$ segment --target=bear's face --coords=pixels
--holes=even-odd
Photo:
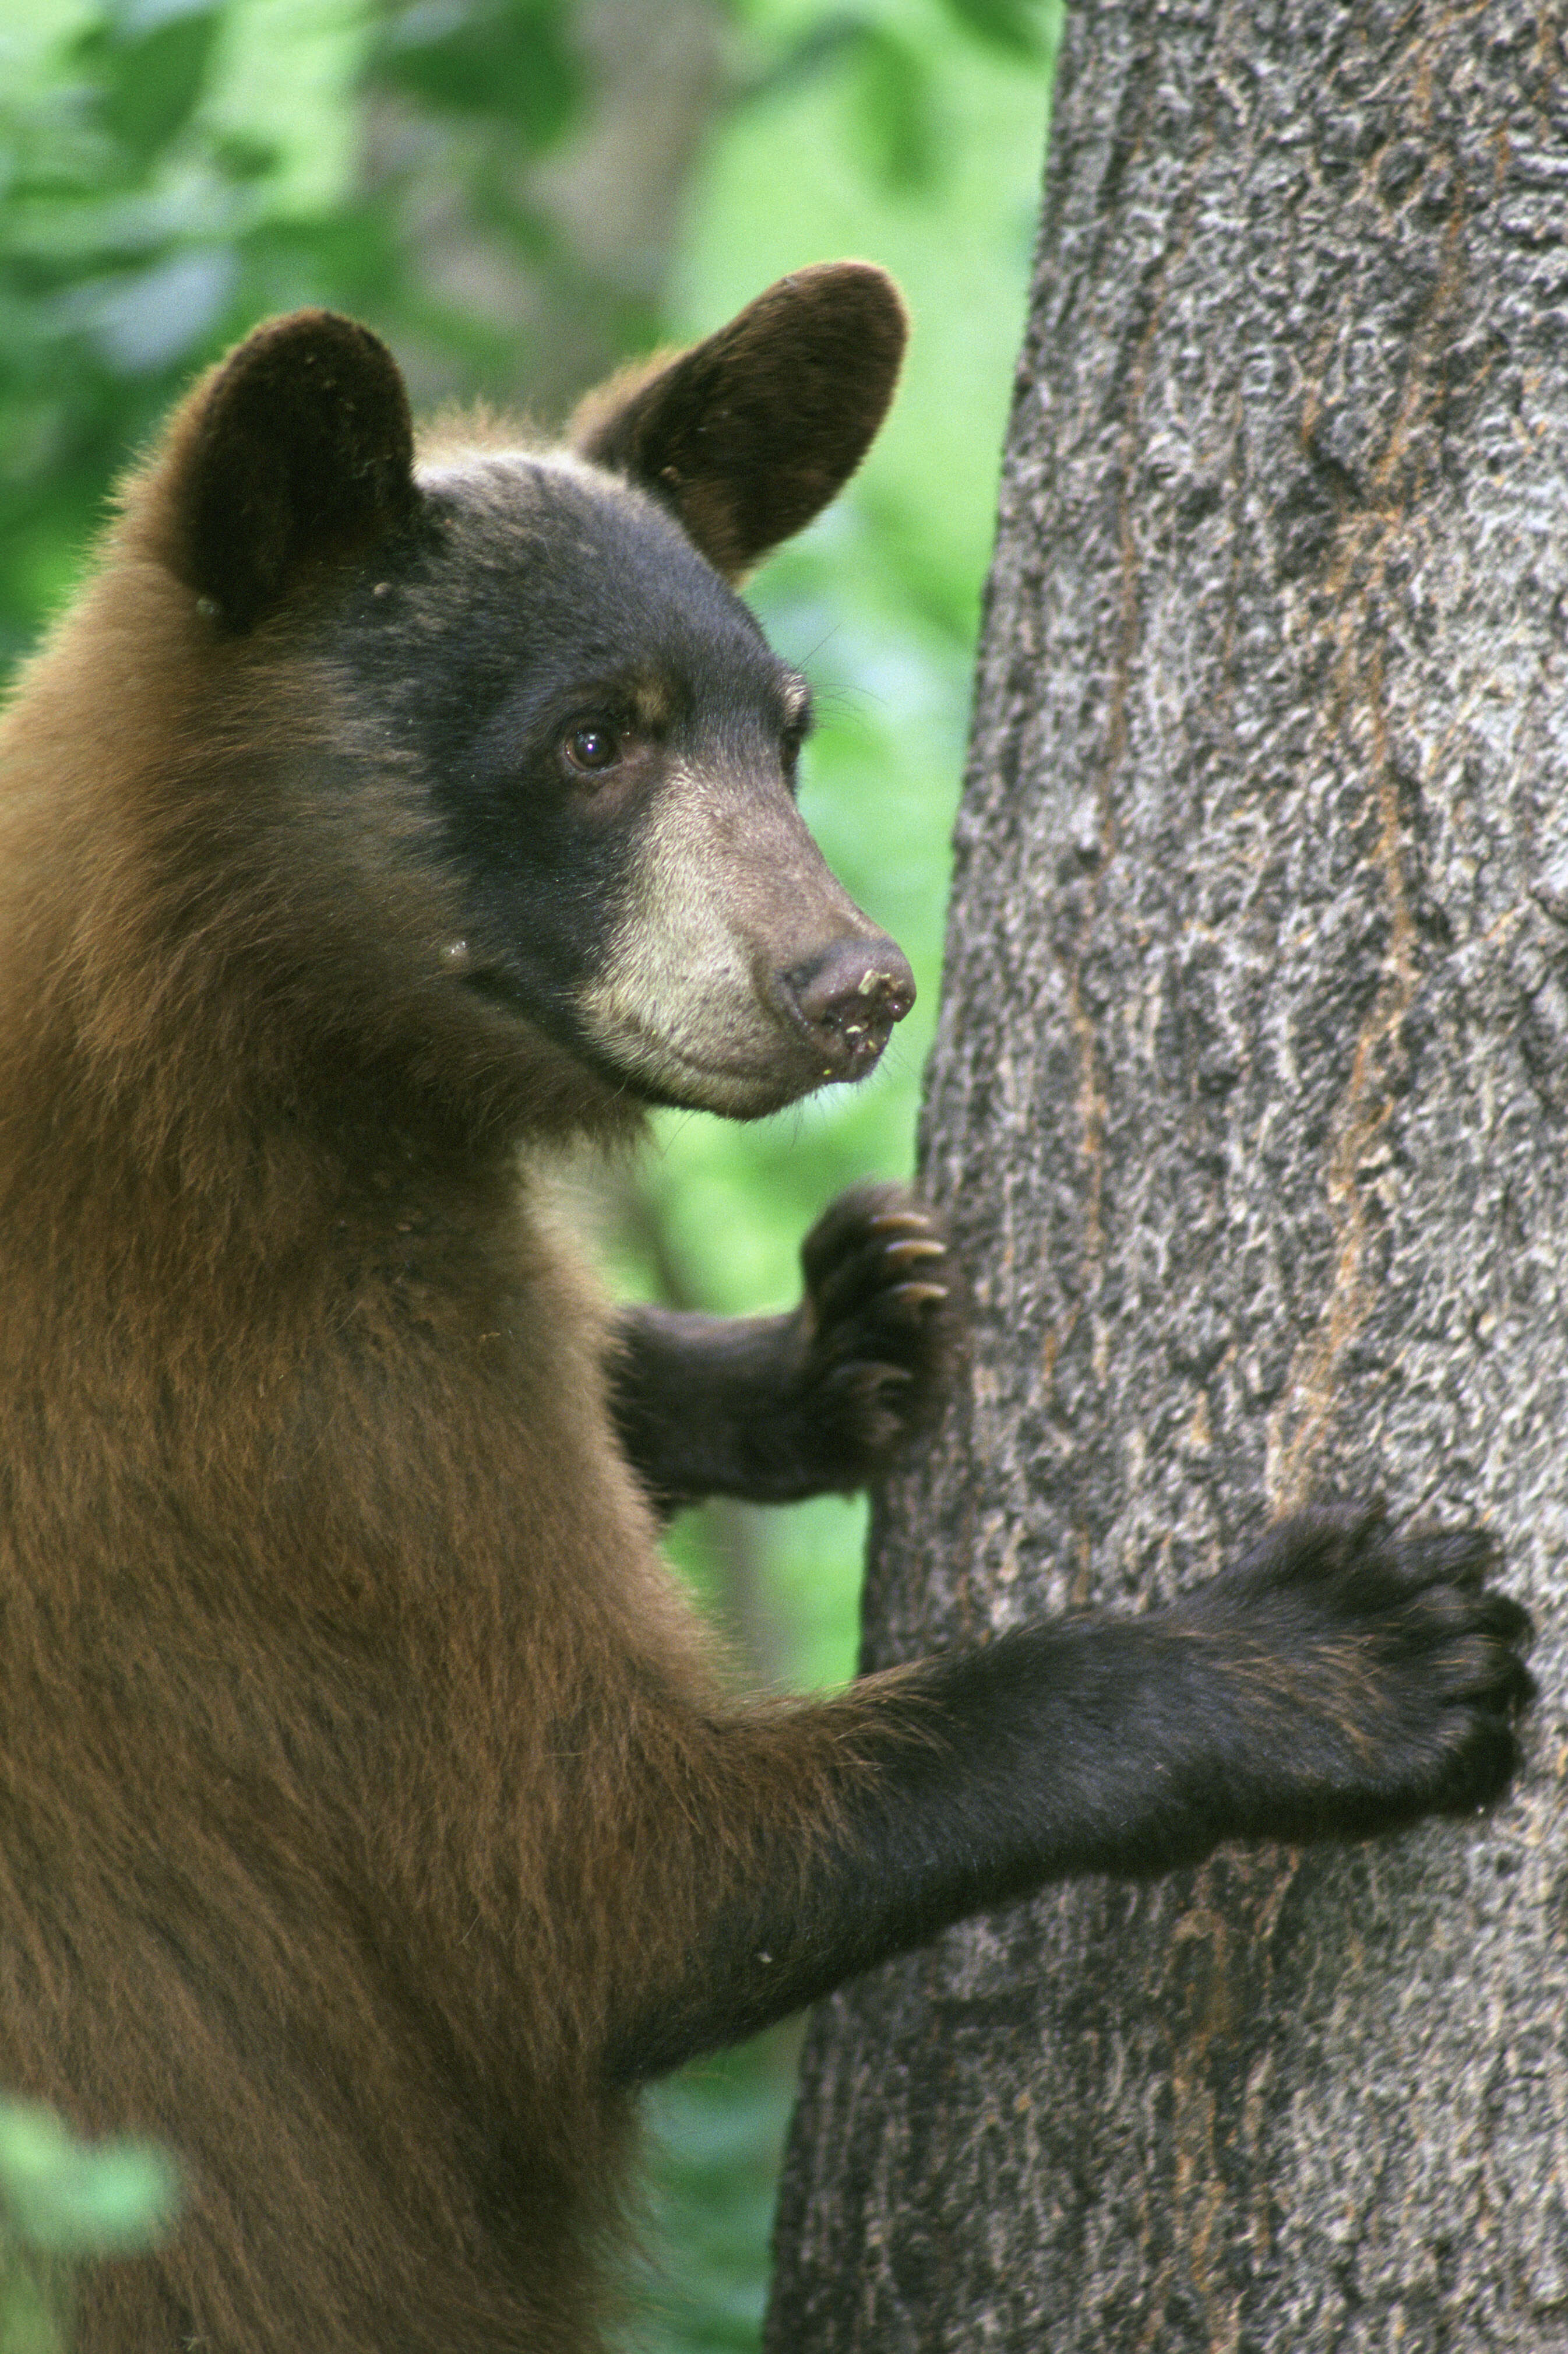
[[[460,926],[440,951],[474,995],[543,1028],[610,1082],[641,1097],[745,1118],[769,1111],[830,1080],[860,1077],[914,996],[906,962],[833,879],[793,804],[794,764],[811,716],[807,684],[771,652],[747,608],[652,500],[597,467],[572,458],[476,451],[418,472],[418,515],[360,575],[323,634],[364,720],[415,765],[440,859],[456,874]]]
[[[380,908],[404,908],[381,941],[402,1010],[429,1034],[404,1061],[491,1105],[539,1101],[538,1072],[569,1069],[599,1109],[662,1101],[750,1118],[871,1069],[915,993],[906,960],[835,883],[795,810],[793,768],[810,715],[805,682],[774,656],[732,585],[763,553],[817,513],[857,463],[889,400],[905,338],[903,307],[882,272],[845,263],[784,280],[707,342],[591,396],[561,451],[513,450],[488,426],[418,461],[403,384],[389,353],[366,330],[326,313],[304,313],[259,330],[197,390],[176,420],[154,482],[163,555],[223,676],[249,646],[275,684],[263,726],[283,753],[299,745],[294,780],[354,865],[379,845]],[[376,941],[381,930],[366,904],[305,902],[293,896],[246,928],[255,941]],[[352,1086],[352,1026],[384,1039],[392,1017],[387,998],[366,1017],[347,1005],[332,1042],[332,1085]],[[292,718],[291,679],[327,680],[337,734],[316,714]],[[312,786],[316,742],[336,782]]]

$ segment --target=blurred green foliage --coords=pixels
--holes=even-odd
[[[568,128],[583,103],[585,74],[567,38],[567,11],[558,0],[502,0],[499,5],[488,5],[437,9],[422,5],[392,14],[368,55],[367,73],[431,106],[462,114],[500,115],[517,129],[528,148],[542,149]]]
[[[921,997],[874,1079],[747,1129],[682,1115],[659,1119],[636,1217],[599,1202],[602,1249],[623,1287],[744,1313],[795,1297],[799,1237],[836,1190],[867,1173],[904,1174],[938,981],[948,830],[959,778],[980,588],[991,542],[996,464],[1023,312],[1057,0],[710,0],[722,64],[661,291],[610,306],[612,352],[642,338],[704,334],[785,270],[835,254],[863,254],[891,266],[908,294],[916,332],[898,408],[848,496],[767,568],[749,592],[775,643],[813,679],[821,721],[805,759],[802,804],[835,869],[912,957]],[[0,663],[22,652],[76,578],[114,475],[196,369],[264,313],[319,301],[368,318],[404,355],[417,383],[524,399],[542,366],[541,329],[456,296],[369,159],[376,123],[431,128],[468,224],[569,294],[589,267],[539,196],[534,164],[569,158],[596,102],[580,0],[9,0],[0,40]],[[789,2031],[688,2073],[654,2097],[653,2317],[635,2341],[658,2354],[756,2346],[772,2185],[794,2051]],[[783,1514],[690,1515],[673,1535],[677,1556],[719,1613],[740,1620],[736,1546],[760,1581],[768,1639],[742,1668],[812,1685],[852,1671],[863,1511],[832,1497]],[[42,2243],[25,2242],[0,2110],[0,2185],[25,2296]],[[31,2354],[48,2341],[16,2335],[0,2313],[0,2354]]]
[[[647,2317],[630,2340],[637,2354],[749,2354],[758,2346],[768,2286],[767,2253],[778,2171],[793,2095],[798,2031],[788,2027],[687,2069],[651,2100],[652,2183],[650,2240],[654,2260],[640,2286]]]
[[[175,2221],[181,2198],[177,2172],[166,2155],[148,2143],[119,2137],[90,2145],[75,2137],[53,2112],[36,2104],[0,2100],[0,2348],[4,2354],[58,2354],[65,2342],[70,2260],[133,2252],[154,2243]]]

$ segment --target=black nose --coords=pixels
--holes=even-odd
[[[864,1075],[880,1056],[894,1023],[902,1019],[916,1000],[916,983],[906,957],[889,938],[840,940],[814,959],[780,975],[783,995],[809,1033],[813,1049],[821,1053],[823,1077],[853,1078]]]

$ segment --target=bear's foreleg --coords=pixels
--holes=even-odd
[[[734,1818],[724,1826],[726,1890],[690,1949],[681,1983],[635,1999],[612,2038],[610,2066],[621,2080],[650,2076],[760,2028],[873,1965],[927,1941],[955,1922],[1072,1875],[1147,1876],[1198,1862],[1222,1841],[1353,1840],[1399,1829],[1429,1813],[1460,1815],[1498,1798],[1518,1764],[1516,1720],[1532,1688],[1520,1653],[1530,1630],[1525,1612],[1483,1584],[1495,1553],[1479,1532],[1392,1534],[1380,1511],[1306,1511],[1278,1523],[1235,1568],[1162,1608],[1126,1619],[1089,1615],[1016,1628],[986,1644],[868,1678],[835,1699],[716,1729],[733,1744]],[[813,1814],[768,1817],[767,1796],[785,1810],[793,1787],[828,1794]],[[772,1742],[772,1766],[759,1772],[758,1744]]]

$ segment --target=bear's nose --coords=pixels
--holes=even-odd
[[[908,962],[895,942],[884,936],[837,941],[813,959],[781,974],[783,992],[791,1008],[809,1031],[813,1048],[821,1054],[824,1076],[847,1079],[862,1076],[880,1056],[894,1023],[903,1019],[916,1000],[916,984]]]

